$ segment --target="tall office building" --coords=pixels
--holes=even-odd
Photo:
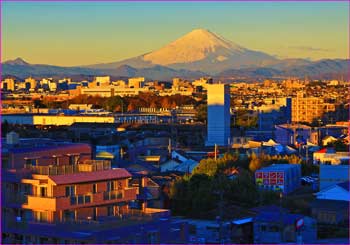
[[[207,135],[207,139],[206,146],[212,146],[216,144],[220,146],[225,146],[229,144],[230,140],[230,92],[229,85],[223,84],[207,84],[208,91],[207,96],[208,110],[207,108],[208,116]]]

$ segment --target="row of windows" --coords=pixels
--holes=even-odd
[[[117,187],[115,181],[108,181],[106,182],[106,186],[107,192],[108,192],[112,191],[116,189],[116,186],[118,189],[122,189],[122,184],[121,182],[117,182]],[[71,196],[75,196],[76,194],[76,185],[72,185],[70,186],[66,186],[65,191],[65,196],[67,197]],[[92,193],[94,194],[98,192],[97,185],[98,184],[93,184],[92,187]]]
[[[70,204],[73,205],[77,205],[91,203],[91,196],[89,195],[80,195],[78,196],[71,196],[70,199]]]

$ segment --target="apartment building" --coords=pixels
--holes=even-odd
[[[2,192],[2,243],[64,243],[68,244],[97,243],[187,243],[187,231],[186,222],[172,221],[169,210],[148,208],[146,202],[138,198],[145,182],[142,178],[140,187],[134,187],[130,182],[132,175],[124,168],[112,168],[110,161],[78,158],[74,163],[56,160],[49,157],[50,163],[40,161],[30,162],[25,160],[34,154],[38,154],[38,150],[23,150],[23,154],[15,157],[23,159],[24,163],[21,169],[17,163],[14,169],[11,164],[3,165]],[[42,157],[50,153],[44,153],[48,150],[43,148]],[[68,153],[73,151],[61,146]],[[22,146],[17,140],[17,149]],[[51,142],[42,142],[42,146]],[[16,142],[14,139],[9,143]]]
[[[304,97],[302,93],[298,93],[297,97],[292,98],[291,106],[292,118],[292,122],[306,122],[311,123],[315,120],[322,119],[325,113],[332,112],[336,111],[335,110],[335,104],[328,103],[324,102],[324,98],[314,97]]]

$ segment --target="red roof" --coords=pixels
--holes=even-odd
[[[90,182],[105,180],[118,179],[127,178],[131,177],[131,175],[127,170],[122,168],[117,168],[119,169],[113,169],[100,171],[90,172],[84,172],[72,174],[59,175],[53,176],[49,176],[49,177],[56,185],[69,184],[79,183]]]
[[[318,151],[315,152],[317,153],[326,153],[327,152],[327,148],[324,148]]]

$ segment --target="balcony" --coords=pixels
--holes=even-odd
[[[85,172],[93,172],[98,171],[107,170],[111,169],[111,162],[106,160],[86,160],[82,162],[77,164],[71,165],[60,165],[38,166],[34,166],[30,164],[25,164],[24,167],[25,169],[29,169],[33,174],[48,175],[50,176],[57,175],[71,174]]]
[[[60,198],[50,197],[40,196],[28,195],[27,198],[27,203],[23,204],[22,207],[25,208],[33,210],[41,210],[56,211],[60,209],[62,208],[60,207],[66,207],[70,206],[69,199],[66,197],[58,197]]]
[[[27,202],[22,205],[23,209],[24,208],[35,210],[42,210],[55,211],[76,208],[92,206],[114,203],[119,202],[125,202],[135,200],[136,196],[137,188],[126,188],[122,190],[115,190],[108,192],[98,192],[93,194],[91,193],[83,195],[71,196],[55,197],[35,196],[31,195],[27,195]]]
[[[106,192],[103,193],[103,200],[107,200],[122,199],[123,197],[123,192],[119,191],[115,191],[114,189],[114,191],[110,191]]]
[[[21,194],[13,194],[11,193],[7,195],[3,198],[5,206],[14,207],[19,207],[23,204],[24,204],[28,203],[28,199],[27,195],[23,193]]]

